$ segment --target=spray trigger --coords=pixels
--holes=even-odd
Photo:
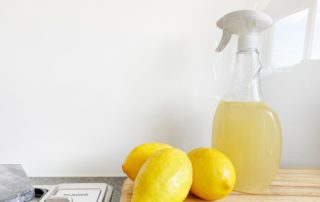
[[[221,40],[218,46],[215,51],[217,52],[221,52],[226,46],[230,40],[232,35],[232,34],[225,30],[224,29]]]

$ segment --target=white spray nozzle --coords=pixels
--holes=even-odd
[[[216,50],[217,52],[221,52],[226,46],[230,40],[232,35],[239,35],[238,44],[238,49],[242,50],[250,48],[256,48],[258,40],[258,33],[271,26],[273,22],[272,18],[266,14],[260,11],[250,10],[241,10],[233,12],[227,14],[218,20],[217,25],[219,28],[223,30],[223,34],[219,45]]]

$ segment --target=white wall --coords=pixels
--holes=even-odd
[[[220,33],[215,26],[215,21],[223,14],[232,10],[252,7],[254,1],[230,0],[226,1],[212,0],[164,0],[160,1],[140,0],[108,0],[103,1],[75,0],[58,0],[54,1],[32,0],[5,0],[0,3],[0,163],[22,163],[30,176],[78,176],[121,175],[120,165],[127,153],[134,146],[143,142],[154,141],[162,141],[179,147],[187,151],[194,147],[211,145],[211,125],[218,89],[215,85],[214,70],[215,60],[213,51]],[[315,135],[305,140],[301,149],[308,149],[298,155],[291,153],[292,148],[285,147],[283,163],[290,166],[303,165],[320,165],[319,160],[309,156],[310,147],[319,152],[315,145],[318,140]],[[286,138],[286,145],[300,145],[301,137]],[[282,105],[273,104],[279,109],[281,115],[290,111],[281,111]],[[320,129],[314,128],[312,136]],[[290,134],[290,128],[283,132]],[[284,118],[290,118],[288,113]]]

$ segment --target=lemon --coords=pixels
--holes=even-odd
[[[122,166],[122,169],[125,174],[133,181],[134,181],[141,167],[150,156],[157,151],[161,149],[168,148],[172,147],[171,146],[167,144],[159,143],[146,143],[138,146],[133,149],[128,155],[125,161]]]
[[[197,196],[203,199],[208,200],[215,200],[223,198],[231,192],[235,184],[236,179],[236,175],[234,167],[232,163],[224,154],[217,150],[212,148],[197,148],[188,153],[188,156],[192,163],[193,169],[193,183],[191,188],[191,192]]]
[[[140,170],[137,176],[134,186],[133,194],[131,202],[182,202],[187,196],[191,186],[192,182],[192,165],[186,154],[182,151],[178,149],[174,148],[167,148],[161,150],[157,152],[149,158]]]

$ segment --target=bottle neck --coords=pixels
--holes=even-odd
[[[260,84],[260,73],[261,67],[259,59],[259,52],[255,49],[248,49],[244,50],[239,50],[237,54],[236,65],[234,70],[234,74],[232,83],[230,89],[225,96],[223,100],[230,101],[254,102],[258,102],[262,100]]]

